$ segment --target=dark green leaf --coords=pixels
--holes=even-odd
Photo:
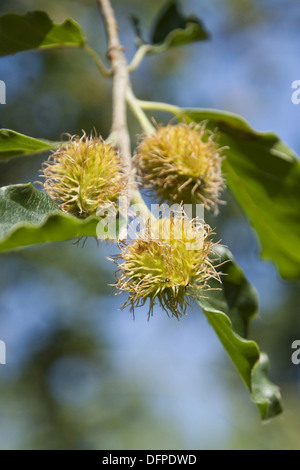
[[[132,13],[130,16],[130,20],[133,27],[136,38],[136,45],[139,46],[140,46],[146,43],[142,36],[142,27],[140,19],[134,14]]]
[[[0,129],[0,160],[3,160],[20,155],[29,155],[46,151],[51,149],[57,146],[57,143],[44,140],[37,139],[23,135],[12,130],[6,129]]]
[[[193,16],[185,17],[179,6],[177,1],[172,0],[165,5],[159,13],[154,26],[152,34],[151,41],[154,45],[158,45],[165,44],[166,48],[187,44],[191,42],[199,41],[208,39],[209,35],[201,21],[194,17]]]
[[[10,14],[6,14],[0,17],[0,56],[3,56],[27,50],[48,48],[60,46],[79,47],[83,45],[85,40],[78,24],[74,21],[70,19],[65,20],[62,24],[57,24],[52,21],[45,12],[39,11],[28,12],[24,15]]]
[[[190,43],[209,39],[210,35],[205,28],[202,21],[193,16],[186,17],[181,10],[177,1],[172,0],[165,5],[159,13],[154,25],[151,36],[151,44],[148,44],[148,52],[150,53],[161,52],[173,47],[185,45]],[[137,29],[139,43],[144,42],[141,38],[140,26],[135,17],[135,29]]]
[[[282,276],[287,279],[300,278],[300,161],[291,149],[281,142],[277,136],[271,133],[265,133],[255,132],[243,119],[236,115],[220,111],[200,109],[183,110],[180,119],[187,119],[197,122],[207,119],[209,128],[218,130],[220,135],[219,143],[230,148],[225,152],[227,157],[224,161],[223,168],[229,188],[249,218],[252,225],[258,233],[261,243],[263,257],[276,263]]]
[[[253,402],[257,404],[263,419],[268,419],[282,412],[280,392],[278,388],[267,379],[268,360],[267,356],[259,351],[257,344],[253,341],[245,339],[249,322],[256,313],[258,308],[256,292],[246,279],[242,271],[235,262],[230,252],[225,248],[217,247],[218,262],[225,263],[217,269],[225,274],[222,278],[222,286],[215,280],[211,280],[211,287],[220,289],[208,291],[198,301],[209,322],[214,329],[225,349],[228,353],[250,391]]]
[[[0,188],[0,252],[7,251],[28,245],[43,243],[53,241],[61,241],[79,237],[92,236],[96,237],[96,228],[99,221],[99,218],[93,216],[86,219],[79,219],[71,215],[61,212],[49,196],[37,190],[30,184],[24,185],[15,185]]]

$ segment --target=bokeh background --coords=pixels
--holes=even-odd
[[[98,245],[90,239],[84,248],[69,242],[32,247],[0,256],[0,338],[7,343],[7,366],[0,366],[0,449],[300,449],[300,367],[291,363],[291,342],[300,338],[299,300],[299,282],[287,283],[280,279],[275,267],[259,258],[259,243],[236,202],[227,194],[228,203],[217,218],[209,218],[224,244],[228,245],[259,293],[260,313],[251,328],[251,335],[271,357],[271,378],[281,386],[285,407],[284,415],[262,426],[258,413],[234,368],[198,307],[194,305],[180,322],[169,318],[157,307],[149,323],[146,309],[137,310],[134,322],[129,311],[119,309],[124,300],[121,296],[113,296],[109,284],[114,282],[113,265],[104,258],[117,250],[111,245]],[[132,80],[137,97],[165,101],[184,106],[220,108],[241,114],[258,130],[275,130],[300,155],[300,107],[291,103],[291,82],[300,78],[299,55],[299,5],[293,0],[184,0],[182,4],[186,12],[201,16],[212,35],[212,40],[147,58],[139,70],[133,73]],[[110,83],[100,77],[93,62],[82,50],[64,50],[27,52],[0,59],[0,79],[7,83],[7,105],[0,107],[0,125],[33,136],[58,140],[63,132],[80,133],[83,128],[88,132],[95,127],[104,136],[108,134],[111,116]],[[80,23],[91,44],[105,57],[106,41],[102,19],[95,0],[17,0],[13,2],[1,0],[0,14],[10,11],[21,13],[31,9],[44,9],[57,23],[70,16]],[[132,12],[141,17],[145,35],[153,17],[163,2],[158,0],[114,0],[123,42],[129,59],[136,49],[129,16]],[[0,186],[38,180],[41,163],[48,155],[16,159],[0,165]],[[130,125],[133,137],[140,131],[130,115]],[[157,122],[167,122],[170,116],[155,113]]]

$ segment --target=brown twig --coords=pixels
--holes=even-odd
[[[119,145],[124,166],[130,174],[129,179],[129,184],[132,188],[134,181],[134,176],[132,168],[131,151],[130,138],[127,123],[126,95],[129,84],[129,76],[127,68],[127,61],[123,52],[123,48],[120,43],[118,32],[118,25],[111,5],[110,0],[99,0],[100,5],[105,20],[108,39],[108,51],[107,53],[111,63],[113,78],[113,108],[112,131],[112,135]]]
[[[127,208],[122,207],[122,211],[127,209],[131,203],[139,206],[140,215],[145,221],[154,219],[143,199],[139,191],[135,178],[135,172],[132,163],[130,139],[127,122],[127,112],[126,99],[132,107],[136,100],[131,90],[127,60],[123,52],[123,48],[120,43],[118,32],[118,25],[111,5],[110,0],[99,0],[100,5],[105,20],[108,39],[108,56],[110,60],[113,79],[113,112],[112,127],[110,139],[116,142],[119,146],[124,167],[128,172],[127,199]],[[146,117],[144,117],[143,124],[145,124]],[[123,213],[123,216],[127,217],[127,215]]]

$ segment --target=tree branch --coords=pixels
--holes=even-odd
[[[124,165],[129,172],[132,168],[131,157],[130,139],[127,124],[126,105],[126,93],[129,82],[129,77],[127,69],[127,62],[123,53],[123,49],[120,43],[118,33],[118,27],[112,7],[109,0],[99,0],[100,6],[102,10],[106,25],[108,40],[108,51],[107,53],[111,63],[113,78],[113,110],[112,133],[119,145]]]
[[[145,56],[147,54],[150,52],[153,46],[152,45],[144,44],[143,45],[139,47],[137,51],[132,60],[128,66],[128,71],[131,72],[137,69],[140,64]]]
[[[83,46],[86,52],[92,57],[95,62],[97,67],[102,75],[105,77],[111,77],[112,75],[112,70],[107,69],[105,65],[99,56],[96,51],[87,44],[86,44]]]
[[[111,63],[112,74],[113,78],[113,113],[111,133],[109,139],[117,143],[119,147],[124,168],[128,171],[127,202],[128,207],[132,201],[141,205],[141,210],[146,218],[151,218],[149,211],[139,192],[135,178],[135,172],[132,164],[130,139],[127,121],[127,105],[126,101],[129,95],[129,102],[134,106],[135,96],[129,91],[131,90],[127,60],[123,52],[123,48],[120,43],[118,32],[118,25],[111,5],[110,0],[98,0],[105,20],[108,40],[108,51],[107,53]],[[140,117],[145,113],[139,108],[137,112]],[[146,116],[144,115],[142,120],[146,123]],[[148,121],[148,132],[151,125]]]
[[[140,107],[141,108],[145,110],[155,110],[168,112],[175,115],[178,115],[183,111],[180,107],[166,103],[156,102],[151,101],[137,100],[137,103]]]
[[[135,96],[130,86],[127,90],[127,102],[129,105],[132,111],[136,117],[144,131],[148,134],[149,134],[153,133],[155,129],[139,104],[139,101]]]

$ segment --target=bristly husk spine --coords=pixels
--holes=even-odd
[[[142,233],[138,234],[136,239],[131,242],[125,241],[120,246],[121,250],[120,254],[114,256],[113,261],[119,268],[116,274],[117,283],[113,286],[120,292],[128,292],[129,296],[122,308],[129,306],[133,314],[135,307],[144,306],[149,299],[149,318],[153,313],[153,308],[157,301],[167,314],[179,318],[186,313],[186,309],[189,304],[189,300],[203,295],[206,290],[211,289],[208,282],[211,277],[220,281],[220,276],[212,262],[210,256],[213,252],[213,248],[216,244],[208,239],[213,233],[208,225],[201,223],[195,219],[191,220],[181,211],[174,216],[159,219],[150,225],[150,221]],[[192,240],[194,250],[187,249]]]
[[[220,197],[225,185],[224,179],[222,175],[221,165],[224,158],[222,154],[224,148],[219,147],[217,140],[217,135],[206,128],[206,122],[196,124],[192,123],[188,124],[182,123],[174,125],[158,126],[153,134],[142,136],[135,157],[135,165],[143,186],[151,189],[152,194],[158,197],[160,202],[195,204],[203,204],[206,209],[218,214],[218,204],[223,203]]]
[[[104,141],[100,136],[94,135],[87,136],[84,132],[83,137],[72,136],[50,155],[49,160],[43,163],[42,174],[45,179],[44,188],[49,195],[59,206],[61,210],[83,218],[96,214],[98,208],[104,206],[115,205],[126,184],[126,178],[122,166],[119,153],[114,147]]]

